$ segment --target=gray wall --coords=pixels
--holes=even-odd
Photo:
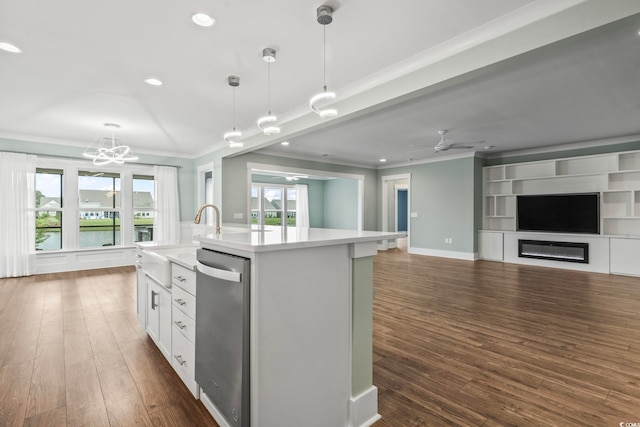
[[[475,194],[479,177],[478,170],[482,163],[473,157],[379,170],[379,177],[407,173],[411,173],[411,212],[416,212],[418,217],[410,218],[411,246],[416,248],[471,253],[477,252],[476,234],[479,217],[481,220],[481,204]],[[452,238],[452,244],[445,244],[445,238]]]
[[[139,161],[134,163],[145,163],[159,165],[165,165],[178,166],[178,180],[180,207],[180,214],[181,220],[188,220],[194,218],[196,211],[196,174],[194,168],[194,162],[190,159],[143,154],[136,152],[135,145],[132,145],[133,152],[139,157]],[[63,156],[85,161],[89,164],[91,161],[81,157],[82,153],[86,147],[79,147],[55,144],[13,140],[0,138],[0,151],[9,151],[22,152],[44,156]]]
[[[325,182],[324,209],[324,228],[343,229],[357,230],[358,222],[358,181],[351,179],[333,179]]]

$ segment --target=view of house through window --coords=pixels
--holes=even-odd
[[[79,220],[79,247],[114,246],[120,244],[120,219],[121,197],[120,178],[119,174],[79,171],[78,176]]]
[[[80,248],[116,246],[137,242],[153,240],[153,227],[157,213],[155,199],[155,183],[154,176],[133,173],[129,170],[108,172],[79,170],[76,175],[76,168],[55,169],[44,165],[36,169],[35,180],[35,250],[40,251],[71,250]],[[73,199],[67,194],[63,197],[63,191],[78,194],[78,202],[72,201],[71,205],[62,203],[66,197],[67,202]],[[124,224],[132,229],[124,233],[121,227],[121,218],[125,218]]]
[[[251,190],[251,216],[252,224],[267,225],[282,225],[285,217],[287,225],[296,225],[296,191],[295,186],[288,186],[253,183]]]
[[[36,217],[36,250],[58,250],[62,248],[62,193],[63,173],[61,170],[49,169],[37,169],[36,174],[36,193],[35,197]]]

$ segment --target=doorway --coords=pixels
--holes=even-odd
[[[397,247],[406,251],[410,248],[410,237],[411,225],[409,220],[410,216],[410,182],[411,174],[405,174],[382,176],[381,188],[382,204],[381,214],[382,220],[382,231],[403,231],[407,233],[407,237],[388,241],[384,241],[379,245],[379,249],[384,250]]]

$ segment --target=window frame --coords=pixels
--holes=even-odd
[[[63,171],[62,193],[65,200],[62,209],[62,248],[58,251],[53,250],[47,251],[37,251],[36,254],[58,252],[90,250],[94,249],[117,250],[135,247],[134,234],[133,201],[133,175],[139,175],[154,176],[154,167],[149,165],[140,165],[133,163],[126,163],[122,165],[105,165],[99,167],[84,159],[63,159],[37,156],[36,169],[57,169]],[[78,176],[79,171],[114,173],[120,173],[121,196],[120,217],[120,244],[116,246],[79,247],[79,219],[80,211],[79,207]]]
[[[35,226],[36,236],[39,228],[60,228],[60,248],[56,249],[39,249],[36,242],[35,245],[35,251],[46,252],[58,251],[62,249],[62,244],[63,222],[64,216],[63,212],[64,204],[64,194],[63,190],[64,182],[64,170],[57,168],[46,168],[36,167],[36,181],[38,174],[53,174],[60,175],[60,207],[56,208],[50,207],[44,208],[40,206],[35,206],[35,217],[37,219],[40,212],[60,212],[60,223],[59,227],[38,227],[37,222]],[[34,187],[37,192],[38,190],[37,183]]]
[[[134,243],[145,241],[153,241],[153,227],[155,224],[155,219],[157,216],[156,189],[156,183],[153,175],[133,174],[132,179],[132,205],[133,239]],[[133,205],[133,194],[136,191],[134,187],[136,180],[148,180],[153,181],[153,195],[152,193],[153,205],[149,208],[143,208]],[[141,213],[142,215],[138,218],[150,218],[153,220],[151,224],[151,240],[138,240],[137,237],[140,234],[136,232],[136,227],[142,227],[142,225],[136,226],[136,213]]]
[[[295,185],[287,184],[274,184],[259,182],[251,182],[250,189],[249,223],[253,225],[253,213],[255,210],[252,205],[252,194],[254,186],[258,188],[258,221],[257,225],[261,227],[265,226],[264,192],[265,188],[276,188],[282,190],[282,208],[276,212],[280,212],[281,226],[283,221],[285,221],[287,225],[295,226],[295,224],[289,224],[289,219],[288,212],[294,212],[293,218],[295,222],[297,219],[297,203],[295,210],[288,210],[289,195],[288,194],[289,190],[296,190]],[[296,193],[296,202],[297,200],[297,191]]]

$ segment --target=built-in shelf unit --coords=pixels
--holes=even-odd
[[[516,231],[516,196],[538,194],[600,193],[601,235],[617,236],[640,237],[640,151],[633,151],[578,157],[485,167],[483,173],[483,230]]]

